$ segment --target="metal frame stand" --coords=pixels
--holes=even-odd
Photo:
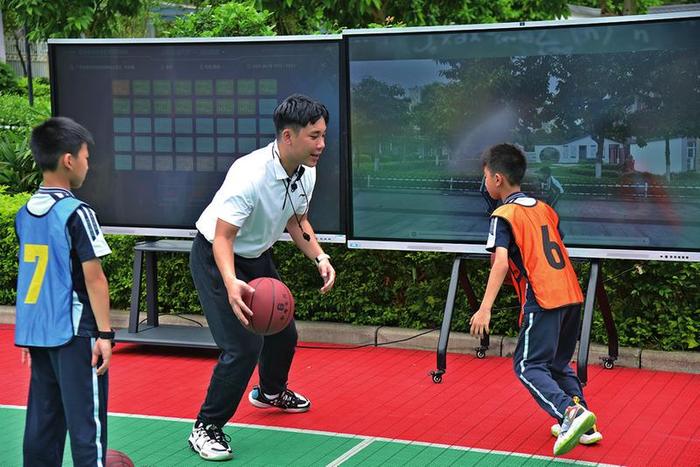
[[[484,259],[489,257],[485,255],[456,255],[453,264],[450,283],[438,342],[437,353],[437,369],[430,372],[433,382],[437,384],[442,383],[442,376],[446,371],[446,355],[452,319],[458,284],[466,294],[468,302],[473,313],[478,310],[479,302],[474,292],[466,270],[466,263],[462,260],[473,259]],[[480,339],[480,345],[475,348],[477,358],[485,358],[489,345],[489,336],[486,335]]]
[[[115,334],[115,341],[143,344],[202,348],[217,348],[208,328],[192,326],[159,325],[158,292],[157,254],[167,252],[190,253],[193,241],[185,240],[158,240],[138,242],[134,248],[133,278],[128,330],[118,330]],[[144,257],[146,265],[145,271],[146,293],[146,323],[142,326],[139,322],[139,312],[141,300],[141,285]]]
[[[587,382],[587,368],[590,345],[590,337],[593,320],[593,311],[596,298],[602,315],[608,338],[608,356],[601,357],[605,369],[613,369],[615,360],[619,357],[618,336],[610,308],[608,297],[603,284],[601,272],[602,260],[594,259],[591,263],[587,291],[584,304],[583,317],[577,362],[577,375],[584,386]],[[469,280],[463,260],[488,258],[483,255],[456,255],[453,264],[451,276],[437,349],[437,369],[430,372],[433,382],[437,384],[442,383],[442,376],[446,371],[446,354],[458,284],[465,292],[472,312],[477,312],[479,304]],[[485,335],[481,340],[480,345],[475,348],[477,358],[484,358],[489,347],[489,336]]]
[[[586,386],[588,378],[587,368],[590,346],[590,337],[593,320],[593,312],[596,299],[604,321],[608,338],[608,356],[601,357],[605,369],[613,369],[615,360],[619,357],[618,336],[610,308],[608,297],[603,284],[601,271],[602,267],[602,260],[595,259],[590,261],[590,269],[583,313],[583,319],[580,337],[577,364],[577,374],[582,384]]]

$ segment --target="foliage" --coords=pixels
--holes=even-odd
[[[647,262],[611,261],[605,263],[605,285],[620,338],[620,345],[633,347],[652,348],[663,350],[691,350],[700,348],[700,284],[697,279],[700,275],[700,263]],[[596,314],[593,332],[593,340],[605,343],[605,330],[600,314]]]
[[[326,244],[325,249],[331,255],[338,275],[335,288],[327,294],[320,295],[321,280],[313,263],[304,257],[291,242],[277,242],[273,251],[280,275],[295,293],[296,317],[301,320],[328,321],[369,325],[397,326],[415,329],[440,327],[452,265],[452,256],[438,253],[356,250]],[[700,270],[699,263],[606,261],[603,270],[606,286],[622,346],[675,350],[700,349],[700,285],[697,280]],[[190,275],[187,255],[171,253],[158,256],[159,306],[162,313],[202,313]],[[13,304],[16,278],[17,245],[13,229],[14,214],[27,199],[27,194],[7,195],[0,187],[0,303]],[[109,281],[113,308],[125,309],[130,306],[134,237],[109,235],[107,240],[113,252],[102,261]],[[517,336],[518,304],[512,288],[504,285],[495,305],[491,325],[493,334]],[[469,260],[466,264],[469,278],[479,299],[483,293],[488,273],[488,261]],[[470,313],[464,292],[459,291],[451,326],[454,331],[467,332]],[[606,343],[606,336],[600,313],[596,312],[592,334],[593,342]],[[583,285],[588,273],[588,264],[578,263],[576,267]]]
[[[266,11],[257,11],[253,0],[245,0],[226,3],[216,6],[206,6],[193,13],[178,18],[169,24],[163,24],[161,34],[166,37],[221,37],[244,36],[269,36],[274,34],[273,28],[269,19],[270,13]]]
[[[33,92],[34,99],[41,98],[46,98],[47,102],[50,98],[50,84],[48,78],[39,77],[37,78],[33,78],[32,82]],[[24,96],[28,96],[28,77],[20,77],[18,81],[19,83],[19,90],[15,93]]]
[[[4,187],[0,185],[0,303],[7,304],[14,304],[16,299],[18,244],[14,229],[14,218],[17,211],[25,204],[29,197],[29,194],[23,193],[12,195],[7,194]]]
[[[4,62],[0,62],[0,94],[11,94],[20,92],[20,87],[17,76],[11,66]]]
[[[41,40],[52,37],[111,37],[118,28],[122,19],[137,15],[150,4],[150,0],[53,0],[49,2],[41,0],[0,0],[0,8],[3,12],[3,18],[6,30],[16,30],[26,26],[29,32],[29,38],[33,41]]]
[[[4,132],[0,135],[0,185],[6,186],[7,193],[13,193],[32,192],[36,190],[41,182],[42,176],[33,159],[26,135],[22,133]]]
[[[0,131],[4,131],[8,130],[28,133],[33,127],[50,117],[51,111],[50,101],[47,97],[42,97],[35,99],[34,106],[30,106],[27,98],[20,95],[0,95]]]
[[[362,28],[374,25],[390,25],[425,26],[453,24],[466,24],[551,19],[568,15],[567,1],[559,0],[544,2],[540,0],[495,0],[489,3],[477,0],[351,0],[339,3],[333,0],[321,0],[317,2],[310,2],[299,0],[283,0],[282,2],[270,0],[260,0],[258,4],[273,11],[276,29],[279,34],[337,33],[341,28]]]

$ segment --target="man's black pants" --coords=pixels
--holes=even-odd
[[[229,303],[226,288],[213,256],[212,245],[199,232],[195,238],[190,256],[190,269],[198,295],[214,340],[221,352],[210,382],[205,401],[201,407],[198,418],[208,424],[223,426],[235,413],[255,367],[259,363],[260,388],[266,394],[278,394],[285,388],[298,337],[294,320],[280,333],[264,337],[247,330],[236,317]],[[246,282],[259,277],[279,278],[269,250],[259,257],[252,259],[234,256],[236,277]]]

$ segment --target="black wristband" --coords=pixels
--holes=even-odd
[[[113,340],[115,336],[115,332],[112,330],[108,331],[98,331],[97,336],[100,339],[109,340]]]

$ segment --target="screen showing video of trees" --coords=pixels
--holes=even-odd
[[[522,147],[529,163],[522,190],[552,204],[559,214],[568,247],[682,250],[700,250],[700,175],[698,171],[698,145],[700,137],[700,22],[699,18],[662,21],[540,28],[350,35],[348,41],[350,100],[350,156],[352,192],[352,239],[483,244],[486,240],[489,215],[495,204],[482,188],[481,152],[492,144],[509,141]]]

